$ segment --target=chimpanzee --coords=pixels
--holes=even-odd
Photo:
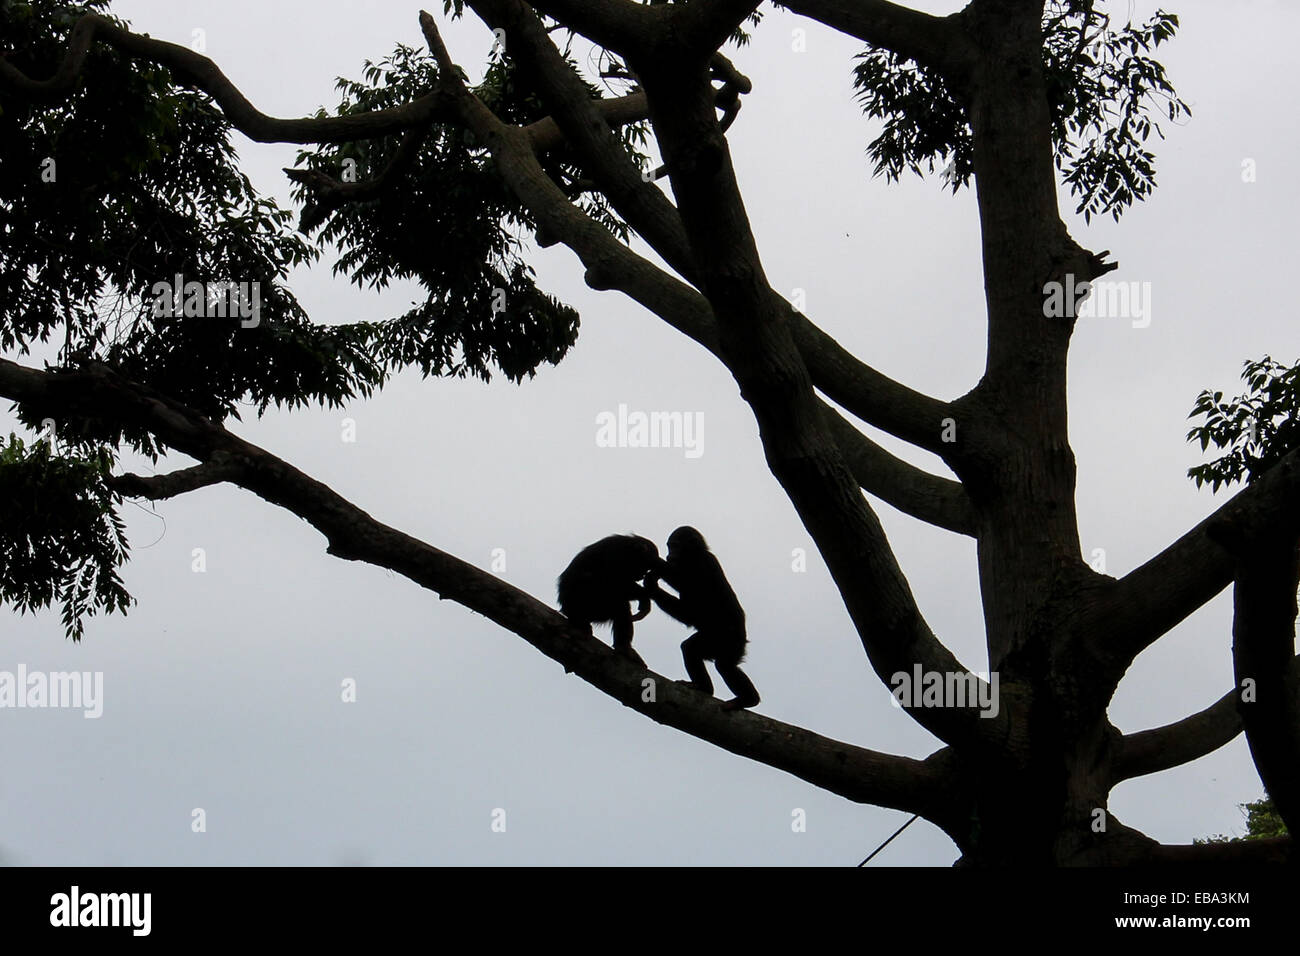
[[[596,623],[612,623],[614,649],[640,661],[632,647],[633,623],[647,616],[651,606],[650,597],[639,582],[661,563],[657,547],[650,539],[633,535],[610,535],[582,549],[559,576],[557,586],[560,611],[572,621],[589,628]],[[636,615],[632,614],[630,604],[634,599],[639,603]]]
[[[753,684],[738,666],[743,659],[747,642],[744,612],[719,563],[699,531],[684,525],[669,536],[667,560],[658,562],[658,571],[646,577],[644,589],[659,607],[680,622],[696,629],[695,633],[680,645],[692,687],[711,695],[713,686],[704,663],[713,660],[719,675],[736,697],[722,704],[724,710],[744,709],[759,704],[760,698]],[[659,587],[659,576],[679,593],[676,598]]]

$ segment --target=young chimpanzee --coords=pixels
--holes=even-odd
[[[722,704],[723,710],[736,710],[756,706],[760,698],[753,684],[738,666],[743,661],[747,641],[744,612],[719,563],[699,531],[688,525],[677,529],[669,536],[667,562],[659,562],[658,573],[646,577],[645,590],[660,608],[679,621],[697,631],[680,645],[692,687],[711,695],[713,686],[704,663],[713,660],[719,675],[736,697]],[[658,576],[678,592],[677,598],[659,588]]]
[[[661,564],[657,547],[650,539],[633,535],[612,535],[599,540],[580,551],[558,578],[557,587],[560,611],[572,621],[589,628],[596,623],[612,623],[614,650],[640,661],[639,655],[632,649],[633,622],[641,620],[650,612],[650,597],[639,582]],[[639,603],[634,616],[629,603],[634,600]]]

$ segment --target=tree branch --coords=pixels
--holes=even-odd
[[[1115,682],[1138,654],[1232,583],[1236,568],[1231,549],[1284,532],[1300,534],[1300,449],[1296,450],[1159,554],[1109,587],[1086,613],[1087,625],[1078,631],[1088,643],[1089,652],[1108,664]]]
[[[633,663],[528,594],[459,559],[384,524],[296,468],[150,388],[128,382],[105,366],[95,364],[74,372],[43,372],[0,359],[0,395],[63,418],[93,418],[147,429],[168,446],[200,460],[209,477],[219,468],[226,479],[303,518],[326,537],[330,555],[389,569],[484,616],[512,632],[596,688],[646,716],[740,755],[785,771],[851,800],[942,817],[950,785],[941,755],[921,761],[855,747],[752,712],[724,712],[718,701]],[[194,481],[193,468],[165,477],[174,485]],[[163,483],[136,478],[153,491]]]
[[[838,31],[862,40],[873,46],[886,49],[946,74],[951,74],[975,54],[968,41],[958,27],[958,14],[945,18],[936,17],[886,0],[792,0],[781,4],[793,12],[818,21]]]
[[[648,116],[648,105],[644,92],[638,91],[609,99],[591,100],[592,107],[609,127],[615,128],[646,120]],[[524,127],[531,139],[535,150],[545,152],[568,143],[563,132],[553,116],[547,116]]]
[[[211,459],[198,465],[163,475],[141,476],[130,473],[106,478],[106,484],[113,490],[124,496],[160,500],[178,496],[214,484],[237,481],[244,473],[243,466],[220,453],[215,453]]]
[[[933,475],[895,456],[860,432],[832,407],[824,404],[823,408],[829,428],[848,466],[862,489],[903,512],[928,523],[959,534],[973,536],[975,532],[975,517],[969,497],[959,482]]]
[[[957,417],[952,405],[912,389],[863,362],[847,350],[826,332],[802,315],[794,311],[791,330],[796,344],[819,391],[863,421],[921,448],[940,454],[952,449],[942,441],[945,419]]]
[[[1238,691],[1232,690],[1202,711],[1168,725],[1122,736],[1116,741],[1112,769],[1112,786],[1125,780],[1174,768],[1208,755],[1236,738],[1242,732],[1242,722],[1237,710]]]
[[[100,14],[86,14],[74,27],[67,54],[56,72],[46,81],[33,80],[0,56],[0,88],[36,99],[58,99],[72,92],[84,66],[85,57],[94,38],[100,39],[127,55],[168,67],[177,81],[211,95],[235,128],[257,142],[330,143],[384,136],[426,124],[435,119],[449,118],[444,98],[435,92],[398,107],[372,112],[325,118],[280,119],[269,117],[255,108],[212,60],[184,46],[132,33]]]

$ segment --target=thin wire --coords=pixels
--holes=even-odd
[[[859,868],[864,866],[879,853],[919,817],[919,813],[914,815],[858,865]]]
[[[167,524],[164,516],[154,509],[146,508],[131,499],[124,499],[125,503],[130,504],[144,513],[160,520],[163,524],[162,533],[156,540],[148,545],[134,548],[136,551],[149,549],[161,542],[167,533]]]

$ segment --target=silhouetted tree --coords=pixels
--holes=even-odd
[[[228,481],[304,518],[326,537],[330,554],[391,569],[499,623],[613,698],[650,717],[851,799],[920,814],[949,833],[969,865],[1045,865],[1290,857],[1290,838],[1169,848],[1125,826],[1106,809],[1116,784],[1191,761],[1227,743],[1258,717],[1250,745],[1283,816],[1296,828],[1289,771],[1272,755],[1295,752],[1298,725],[1273,695],[1293,666],[1300,465],[1290,444],[1242,453],[1250,485],[1150,561],[1118,580],[1092,569],[1081,557],[1065,373],[1080,289],[1117,266],[1072,240],[1058,210],[1057,183],[1067,184],[1084,216],[1119,216],[1154,187],[1152,137],[1186,110],[1151,52],[1177,30],[1173,15],[1120,25],[1089,0],[972,0],[960,13],[938,18],[883,0],[793,0],[781,6],[866,44],[852,78],[866,114],[884,123],[870,153],[882,175],[941,170],[951,187],[976,186],[986,292],[987,360],[980,382],[953,401],[921,394],[858,359],[772,289],[751,231],[725,135],[752,83],[721,50],[763,26],[755,0],[649,4],[622,0],[448,0],[443,16],[473,11],[502,39],[477,87],[451,62],[432,15],[419,16],[427,51],[403,46],[341,86],[338,109],[292,120],[265,116],[201,53],[131,31],[98,1],[75,6],[0,0],[0,348],[20,352],[33,341],[63,340],[59,364],[43,370],[0,359],[0,389],[34,430],[55,421],[59,446],[7,444],[0,461],[4,484],[27,494],[28,519],[0,524],[0,597],[26,608],[60,603],[74,637],[86,612],[126,606],[116,571],[126,553],[114,512],[122,495],[163,498]],[[654,701],[641,694],[646,671],[575,628],[549,606],[468,563],[378,522],[322,484],[230,430],[238,402],[289,408],[368,395],[398,369],[519,380],[574,346],[577,314],[536,287],[520,241],[525,235],[575,252],[591,288],[622,292],[715,356],[734,376],[757,421],[767,461],[826,562],[874,670],[889,685],[915,673],[971,695],[963,707],[950,692],[906,700],[907,712],[944,743],[925,761],[870,751],[753,713],[723,714],[716,701],[661,679]],[[1115,688],[1138,654],[1231,584],[1236,594],[1237,677],[1258,682],[1258,709],[1239,712],[1235,690],[1204,711],[1161,728],[1123,735],[1106,716]],[[976,541],[992,685],[968,672],[926,624],[869,499]],[[325,240],[340,250],[335,269],[362,285],[417,279],[425,300],[385,322],[315,325],[285,283],[289,268],[318,256]],[[293,171],[302,235],[241,174],[228,137],[234,128],[256,141],[303,144]],[[864,423],[942,457],[956,480],[912,466],[864,436]],[[123,450],[191,455],[199,465],[148,478],[119,471]],[[229,281],[259,290],[256,316],[240,298],[235,319],[190,321]],[[570,44],[591,43],[602,76],[588,76]],[[622,241],[633,233],[659,256],[653,263]],[[996,717],[970,704],[997,690]]]

